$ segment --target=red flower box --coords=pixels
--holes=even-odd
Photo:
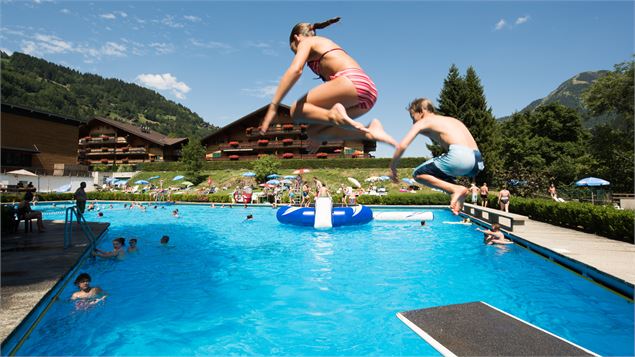
[[[282,140],[282,143],[286,145],[291,144],[293,143],[293,139],[287,138],[286,138]]]
[[[306,124],[300,124],[300,129],[302,130],[306,130],[308,127],[308,125]]]
[[[231,160],[237,160],[239,159],[239,155],[230,155],[229,158]]]
[[[111,138],[110,137],[106,135],[102,135],[100,136],[102,140],[106,140]]]
[[[106,164],[108,163],[108,159],[101,159],[100,162]]]
[[[258,144],[261,145],[267,145],[269,142],[269,140],[265,139],[260,139],[259,141],[258,139]]]
[[[328,157],[328,154],[326,153],[318,153],[317,152],[316,157],[319,158],[323,159]]]
[[[294,127],[294,125],[292,124],[283,124],[282,126],[283,130],[292,130]]]
[[[237,141],[230,141],[228,144],[233,147],[235,147],[239,146],[239,142]]]
[[[294,156],[294,154],[292,153],[285,153],[281,156],[285,159],[293,158]]]
[[[124,158],[123,160],[122,158],[122,163],[127,164],[129,162],[128,158]]]
[[[122,150],[122,152],[128,152],[129,150],[129,148],[127,147],[123,147]]]

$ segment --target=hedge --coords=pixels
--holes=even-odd
[[[311,169],[332,168],[388,168],[390,164],[391,158],[356,159],[344,158],[342,159],[290,159],[280,160],[280,169],[290,169],[307,168]],[[206,161],[203,165],[203,170],[247,169],[251,169],[253,161]],[[186,171],[185,166],[180,162],[150,162],[136,165],[138,170],[147,171]],[[416,167],[428,159],[425,158],[418,158],[405,158],[401,159],[399,167],[404,168],[412,168]]]
[[[449,205],[449,195],[442,193],[419,194],[417,193],[393,193],[395,194],[381,195],[383,196],[365,195],[359,196],[357,201],[361,204],[372,205],[445,205],[445,206]]]
[[[610,206],[601,206],[588,203],[572,202],[556,202],[552,200],[512,197],[510,201],[510,212],[524,215],[536,220],[567,228],[580,229],[589,233],[593,233],[613,239],[630,243],[634,243],[635,218],[635,212],[631,210],[618,210]],[[490,207],[497,208],[497,199],[490,199]]]

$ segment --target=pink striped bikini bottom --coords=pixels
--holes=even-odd
[[[358,95],[358,107],[362,109],[371,109],[374,105],[377,99],[378,92],[374,83],[366,73],[362,69],[356,68],[350,68],[338,72],[331,76],[330,75],[330,80],[343,76],[351,80],[355,87]]]

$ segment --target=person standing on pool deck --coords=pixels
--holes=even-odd
[[[79,188],[75,191],[74,196],[78,210],[83,216],[86,207],[87,197],[85,190],[86,184],[85,182],[81,182]]]
[[[413,124],[410,130],[396,147],[390,166],[391,172],[391,177],[394,182],[399,182],[397,176],[397,166],[405,150],[420,133],[427,136],[445,149],[447,153],[426,161],[414,170],[413,177],[418,183],[443,190],[451,195],[450,207],[454,214],[458,215],[462,208],[468,191],[466,187],[456,184],[455,177],[460,176],[474,177],[485,167],[478,146],[466,126],[457,119],[436,114],[431,101],[425,98],[419,98],[412,101],[408,108]]]
[[[371,110],[377,99],[377,90],[374,83],[357,62],[338,45],[328,38],[316,35],[316,31],[339,21],[340,16],[320,23],[298,23],[292,30],[289,40],[291,49],[295,54],[293,61],[282,77],[259,129],[261,135],[265,134],[272,120],[276,117],[279,104],[301,76],[305,64],[317,75],[321,78],[324,82],[293,103],[290,110],[291,116],[295,122],[311,124],[307,131],[308,141],[308,151],[312,153],[318,150],[322,141],[334,139],[343,140],[363,139],[380,141],[395,146],[397,142],[385,132],[379,120],[373,119],[367,128],[354,120]]]

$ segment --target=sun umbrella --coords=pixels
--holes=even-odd
[[[297,179],[297,176],[291,175],[287,175],[282,178],[286,179]]]
[[[272,185],[277,185],[281,182],[279,180],[273,179],[268,181],[265,183]]]
[[[191,182],[187,181],[184,181],[179,184],[184,185],[187,187],[189,187],[195,185]]]
[[[107,178],[106,178],[105,182],[107,183],[111,183],[117,179],[114,177],[109,177]]]
[[[372,176],[370,177],[366,179],[365,178],[365,182],[374,182],[379,180],[379,177],[375,176]]]
[[[173,181],[177,181],[182,179],[185,177],[181,175],[178,175],[174,177],[173,180]]]
[[[414,185],[416,182],[411,178],[402,178],[402,181],[410,185]]]
[[[383,181],[387,181],[391,179],[390,178],[389,176],[382,175],[384,176],[380,176],[379,179],[379,180]]]
[[[269,179],[275,179],[280,177],[280,175],[276,174],[271,174],[266,177]]]
[[[39,176],[36,174],[31,172],[24,169],[18,169],[20,170],[15,170],[7,172],[7,174],[19,175],[24,176]]]
[[[348,177],[348,181],[352,183],[352,184],[358,188],[362,187],[361,186],[361,183],[360,185],[359,181],[352,177]]]
[[[161,177],[157,175],[158,176],[153,176],[149,178],[148,177],[148,181],[150,181]]]
[[[292,181],[288,179],[284,179],[284,180],[279,181],[284,184],[292,184]]]
[[[576,186],[592,187],[601,186],[606,186],[611,184],[607,181],[599,178],[591,177],[587,177],[576,182]]]
[[[298,169],[294,171],[293,170],[293,174],[299,175],[303,174],[308,173],[311,171],[308,169],[302,168],[304,169]]]
[[[257,175],[253,172],[246,172],[241,175],[244,177],[254,177]]]
[[[135,184],[149,184],[149,182],[145,180],[139,180],[135,181]]]

